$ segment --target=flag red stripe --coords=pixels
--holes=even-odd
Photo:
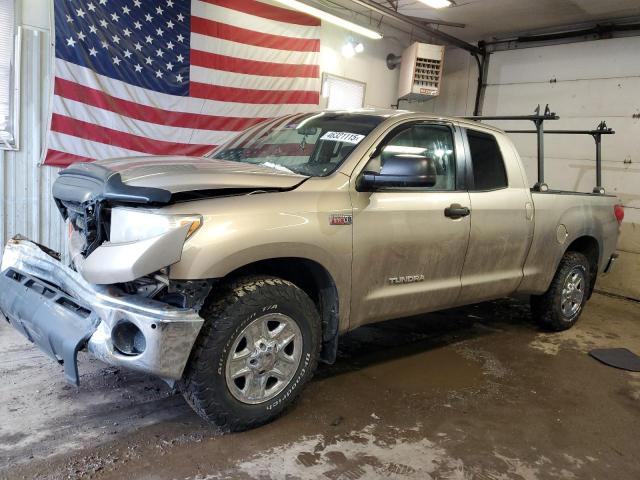
[[[265,123],[258,128],[249,130],[245,133],[239,135],[233,142],[232,148],[243,148],[255,141],[265,136],[274,129],[293,121],[294,120],[306,114],[298,114],[296,115],[290,115],[283,117],[274,119]]]
[[[275,20],[281,22],[305,26],[321,26],[321,20],[303,13],[276,6],[270,5],[254,0],[245,0],[241,1],[235,0],[203,0],[201,1],[215,5],[268,19]]]
[[[65,152],[49,149],[47,152],[45,159],[45,164],[52,166],[60,166],[62,167],[70,165],[71,163],[93,161],[94,159]]]
[[[264,120],[263,118],[226,117],[171,111],[148,106],[115,97],[101,91],[71,81],[55,77],[54,92],[58,96],[110,111],[117,114],[141,121],[176,127],[218,131],[242,131]]]
[[[303,104],[318,105],[320,97],[319,92],[313,91],[287,90],[256,90],[207,84],[196,82],[190,82],[190,96],[193,97],[221,101],[251,104]]]
[[[164,155],[168,154],[198,156],[210,151],[215,147],[210,145],[186,144],[162,141],[123,132],[58,114],[54,113],[51,120],[51,130],[57,132],[104,144],[112,145],[134,151],[156,155]]]
[[[194,16],[191,16],[191,28],[192,32],[244,44],[274,49],[282,50],[308,52],[320,52],[320,39],[315,39],[295,38],[291,37],[262,33]]]
[[[280,77],[305,78],[319,78],[319,65],[290,64],[258,61],[250,60],[211,53],[192,49],[190,53],[191,65],[237,73],[263,76]]]

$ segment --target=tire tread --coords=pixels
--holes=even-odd
[[[561,295],[562,290],[566,276],[570,271],[578,265],[582,265],[585,269],[587,274],[585,281],[585,292],[583,304],[589,296],[589,291],[590,285],[589,278],[590,274],[589,263],[587,259],[581,252],[568,251],[562,258],[555,275],[548,289],[544,294],[531,297],[531,307],[533,316],[543,328],[553,331],[562,331],[572,327],[576,323],[582,312],[582,306],[580,311],[572,321],[567,321],[557,309],[555,303],[558,295]]]
[[[194,345],[180,388],[186,400],[196,413],[204,419],[215,424],[223,431],[241,431],[259,426],[278,417],[285,408],[280,408],[276,414],[268,417],[256,416],[241,418],[234,417],[226,408],[217,392],[213,391],[209,380],[216,374],[217,365],[208,360],[215,357],[218,349],[223,348],[226,335],[231,334],[238,322],[227,313],[230,308],[241,305],[251,308],[259,308],[264,301],[277,303],[283,300],[300,304],[306,310],[315,314],[311,326],[315,340],[309,366],[310,372],[300,383],[295,392],[284,404],[288,405],[294,401],[317,367],[321,337],[319,317],[315,306],[309,297],[293,283],[276,277],[253,276],[238,278],[225,285],[221,285],[222,290],[207,301],[199,314],[206,320]]]

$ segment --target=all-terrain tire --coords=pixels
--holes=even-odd
[[[240,431],[250,429],[271,421],[281,414],[295,399],[313,375],[317,366],[321,342],[321,323],[317,309],[306,293],[292,283],[279,278],[252,276],[238,279],[229,284],[220,286],[219,293],[205,304],[200,313],[205,322],[194,347],[179,388],[192,408],[204,419],[216,425],[224,431]],[[252,404],[242,402],[231,393],[232,386],[227,385],[226,364],[234,343],[251,322],[266,314],[282,314],[294,320],[302,336],[302,346],[300,362],[292,378],[284,389],[274,397],[262,403]]]
[[[553,331],[561,331],[569,329],[578,321],[584,306],[590,295],[591,278],[590,265],[584,254],[569,251],[565,253],[548,290],[543,295],[535,295],[531,297],[531,308],[534,319],[545,329]],[[566,289],[568,278],[575,275],[582,276],[582,299],[574,304],[575,312],[563,310],[563,293]]]

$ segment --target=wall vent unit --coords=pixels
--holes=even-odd
[[[443,64],[444,58],[444,46],[421,43],[416,42],[403,52],[400,71],[399,90],[398,95],[399,99],[411,101],[425,101],[439,95],[441,86]]]

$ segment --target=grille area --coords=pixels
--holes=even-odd
[[[110,209],[105,207],[102,202],[90,202],[83,204],[75,202],[63,201],[59,201],[59,206],[64,218],[68,219],[72,227],[75,231],[79,232],[84,240],[84,244],[82,250],[82,255],[86,257],[105,241],[109,241],[110,219]]]

